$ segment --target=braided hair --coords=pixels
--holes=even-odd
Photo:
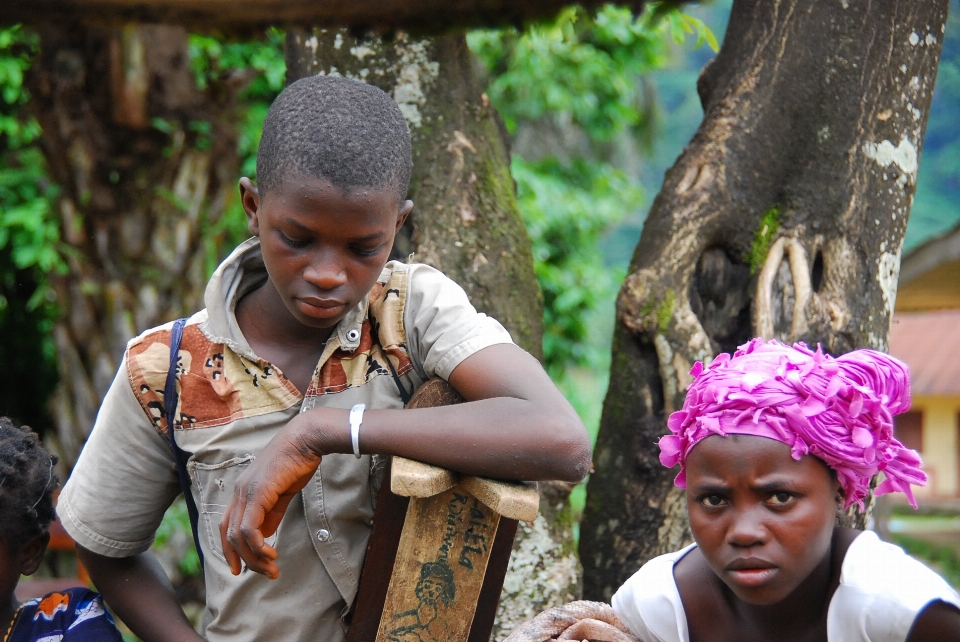
[[[44,532],[54,517],[53,493],[60,481],[52,466],[57,462],[57,457],[47,452],[41,444],[37,434],[27,426],[17,427],[8,417],[0,417],[0,537],[7,543],[19,547],[30,539]]]

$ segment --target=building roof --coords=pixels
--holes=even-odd
[[[951,396],[960,395],[960,309],[919,312],[899,312],[895,314],[891,328],[889,346],[892,355],[908,364],[911,374],[911,393],[918,396]]]

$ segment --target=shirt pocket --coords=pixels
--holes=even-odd
[[[199,520],[198,527],[201,545],[206,555],[212,554],[222,561],[226,561],[223,552],[220,531],[220,523],[231,498],[238,478],[256,457],[248,454],[217,463],[211,464],[196,462],[190,462],[193,481],[197,488]],[[270,537],[265,538],[265,542],[275,548],[277,538],[276,533]]]

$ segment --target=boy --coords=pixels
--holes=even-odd
[[[475,311],[459,287],[431,267],[387,262],[395,235],[414,205],[406,197],[412,163],[409,133],[398,106],[377,88],[340,78],[313,76],[290,85],[270,108],[258,152],[257,185],[243,177],[239,190],[253,238],[237,248],[212,277],[205,294],[206,309],[188,320],[178,355],[179,409],[172,425],[179,446],[191,454],[188,467],[200,515],[199,536],[204,553],[207,606],[202,624],[208,640],[343,640],[342,618],[354,599],[373,514],[369,454],[400,455],[470,473],[505,478],[580,480],[589,466],[589,445],[583,424],[534,359],[514,345],[499,323]],[[105,399],[94,430],[60,499],[61,519],[81,547],[81,555],[99,589],[121,618],[145,641],[201,639],[191,629],[155,560],[146,552],[164,512],[180,490],[167,441],[162,394],[169,363],[170,325],[149,331],[130,342],[118,376]],[[455,407],[400,411],[405,400],[427,377],[445,377],[469,402]],[[241,572],[240,557],[257,573]],[[233,492],[242,472],[242,491]]]
[[[110,616],[104,609],[100,596],[86,588],[80,587],[55,592],[20,604],[16,599],[15,590],[22,575],[32,575],[39,567],[50,539],[48,527],[54,516],[53,494],[59,483],[53,467],[57,460],[42,447],[37,436],[26,427],[17,427],[7,417],[0,417],[0,639],[4,642],[121,642],[121,637]]]

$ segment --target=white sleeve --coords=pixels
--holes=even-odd
[[[497,320],[477,311],[471,304],[464,290],[456,283],[434,268],[421,264],[411,264],[409,268],[408,292],[404,315],[409,353],[418,373],[428,378],[435,375],[447,380],[453,370],[466,358],[486,347],[497,344],[512,343],[510,335]]]
[[[688,547],[681,551],[660,556],[648,562],[624,583],[613,596],[611,603],[616,614],[641,642],[690,642],[685,614],[673,573],[674,564],[692,547]]]
[[[858,536],[848,549],[842,565],[840,585],[831,600],[827,617],[828,637],[832,642],[904,642],[916,618],[929,603],[939,600],[960,608],[960,596],[943,578],[893,544],[881,541],[875,533],[867,531]]]

